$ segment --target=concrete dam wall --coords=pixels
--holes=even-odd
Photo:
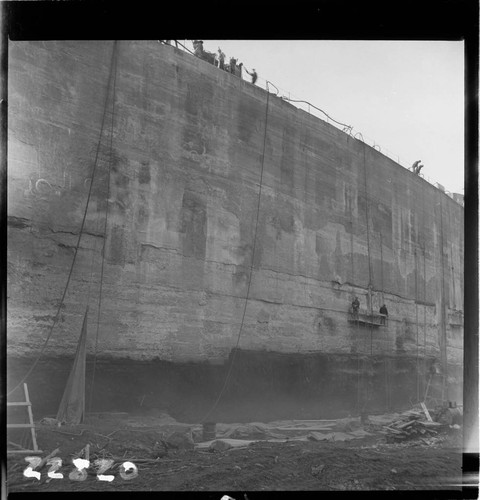
[[[154,42],[117,42],[115,64],[112,60],[113,42],[9,42],[8,105],[8,327],[9,385],[16,383],[40,351],[55,318],[72,264],[89,193],[90,199],[70,284],[38,372],[44,375],[28,379],[54,407],[75,352],[85,310],[89,306],[89,354],[97,353],[99,375],[95,380],[96,407],[127,407],[139,392],[152,400],[151,406],[168,405],[188,419],[217,395],[241,328],[238,356],[225,400],[264,401],[266,392],[287,398],[298,408],[296,397],[312,398],[315,415],[329,407],[350,411],[362,399],[379,408],[422,396],[429,376],[440,392],[440,379],[444,376],[450,399],[461,400],[463,344],[463,208],[444,193],[364,143],[272,94],[185,52]],[[361,313],[377,312],[384,302],[390,312],[387,326],[352,322],[348,310],[355,294],[360,300]],[[115,378],[124,382],[122,396],[107,388]],[[197,395],[194,406],[178,400],[178,392]]]

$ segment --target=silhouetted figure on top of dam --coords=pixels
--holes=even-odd
[[[224,69],[225,54],[219,47],[218,49],[218,53],[216,57],[218,64],[219,69]]]
[[[201,40],[193,40],[194,53],[196,56],[201,58],[203,54],[203,41]]]
[[[254,84],[256,83],[258,76],[254,68],[253,67],[251,74],[245,67],[245,71],[250,75],[251,75],[252,79],[251,83]]]
[[[418,160],[414,162],[411,168],[414,173],[419,174],[421,169],[425,166],[421,164],[421,160]]]

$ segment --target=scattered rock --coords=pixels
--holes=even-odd
[[[326,466],[322,464],[317,466],[312,466],[311,470],[311,474],[315,476],[316,476],[322,472],[325,467]]]
[[[156,408],[150,408],[146,413],[147,415],[155,418],[159,420],[161,424],[174,424],[178,422],[172,417],[164,410]]]
[[[151,454],[153,458],[161,458],[167,455],[168,451],[164,443],[162,442],[163,443],[156,442],[153,447],[152,449],[152,453]]]
[[[183,432],[179,431],[175,431],[166,438],[166,442],[168,447],[180,449],[194,449],[194,443],[190,429],[189,431]]]
[[[355,436],[341,432],[334,432],[333,435],[333,440],[336,441],[346,441],[350,440],[355,439]]]
[[[192,436],[193,440],[195,443],[202,442],[203,440],[203,433],[201,429],[193,429],[192,432]]]
[[[353,431],[362,427],[362,424],[359,419],[353,418],[346,418],[344,419],[339,419],[336,423],[334,427],[335,432],[336,431],[341,431],[346,432]]]
[[[357,438],[357,436],[355,436],[341,432],[335,432],[324,434],[317,432],[312,432],[307,435],[307,439],[315,441],[346,441],[351,440]]]
[[[210,450],[219,451],[225,451],[228,449],[232,448],[231,444],[224,440],[214,440],[209,447]]]
[[[393,468],[391,470],[392,473],[397,474],[397,470]]]
[[[363,437],[372,435],[372,434],[362,429],[356,429],[358,430],[351,431],[350,434],[355,436],[358,437]]]
[[[324,434],[317,432],[311,432],[307,435],[307,439],[311,440],[312,441],[324,441],[333,440],[333,433]]]
[[[41,424],[55,426],[60,426],[60,422],[56,419],[54,418],[44,417],[40,422]]]

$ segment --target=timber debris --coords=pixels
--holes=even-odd
[[[388,425],[384,425],[382,433],[386,435],[387,442],[393,443],[410,439],[419,438],[429,438],[435,436],[446,428],[444,424],[437,422],[427,420],[426,414],[423,409],[418,410],[410,410],[403,413],[396,419]]]

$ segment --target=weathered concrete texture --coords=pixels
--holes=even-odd
[[[281,354],[262,351],[241,351],[237,353],[229,384],[218,406],[210,413],[224,382],[229,364],[213,365],[209,363],[173,363],[162,361],[101,360],[96,364],[94,392],[91,400],[92,364],[87,362],[87,410],[100,411],[121,411],[138,412],[156,408],[166,411],[178,420],[197,422],[205,417],[216,422],[271,420],[282,418],[336,418],[350,414],[358,414],[365,409],[372,413],[398,410],[407,406],[416,398],[417,384],[420,395],[424,393],[433,361],[430,357],[420,361],[417,380],[416,359],[412,357],[384,356],[370,357],[319,353],[309,354]],[[44,358],[29,381],[29,387],[35,418],[56,414],[73,358]],[[32,360],[9,358],[10,385],[25,372]],[[448,396],[451,400],[462,401],[455,379],[461,378],[461,367],[450,365],[449,370],[453,381]],[[437,374],[431,381],[429,393],[431,397],[441,397],[441,381]]]
[[[90,352],[95,342],[103,234],[107,204],[108,214],[101,312],[99,319],[98,355],[144,360],[224,362],[236,342],[243,314],[252,258],[254,267],[240,348],[295,353],[363,354],[377,356],[436,358],[453,363],[462,362],[463,258],[463,208],[444,194],[357,139],[271,95],[267,106],[266,92],[182,51],[153,42],[119,42],[112,126],[112,86],[106,94],[113,42],[10,42],[9,47],[8,354],[35,356],[46,336],[63,293],[91,183],[105,103],[107,111],[89,209],[73,276],[60,317],[47,350],[48,356],[74,353],[85,307],[90,304]],[[355,293],[365,309],[370,299],[375,311],[385,301],[390,314],[389,326],[371,330],[348,323],[347,311]],[[253,251],[262,158],[264,170],[255,255]],[[107,186],[109,158],[112,176]]]

